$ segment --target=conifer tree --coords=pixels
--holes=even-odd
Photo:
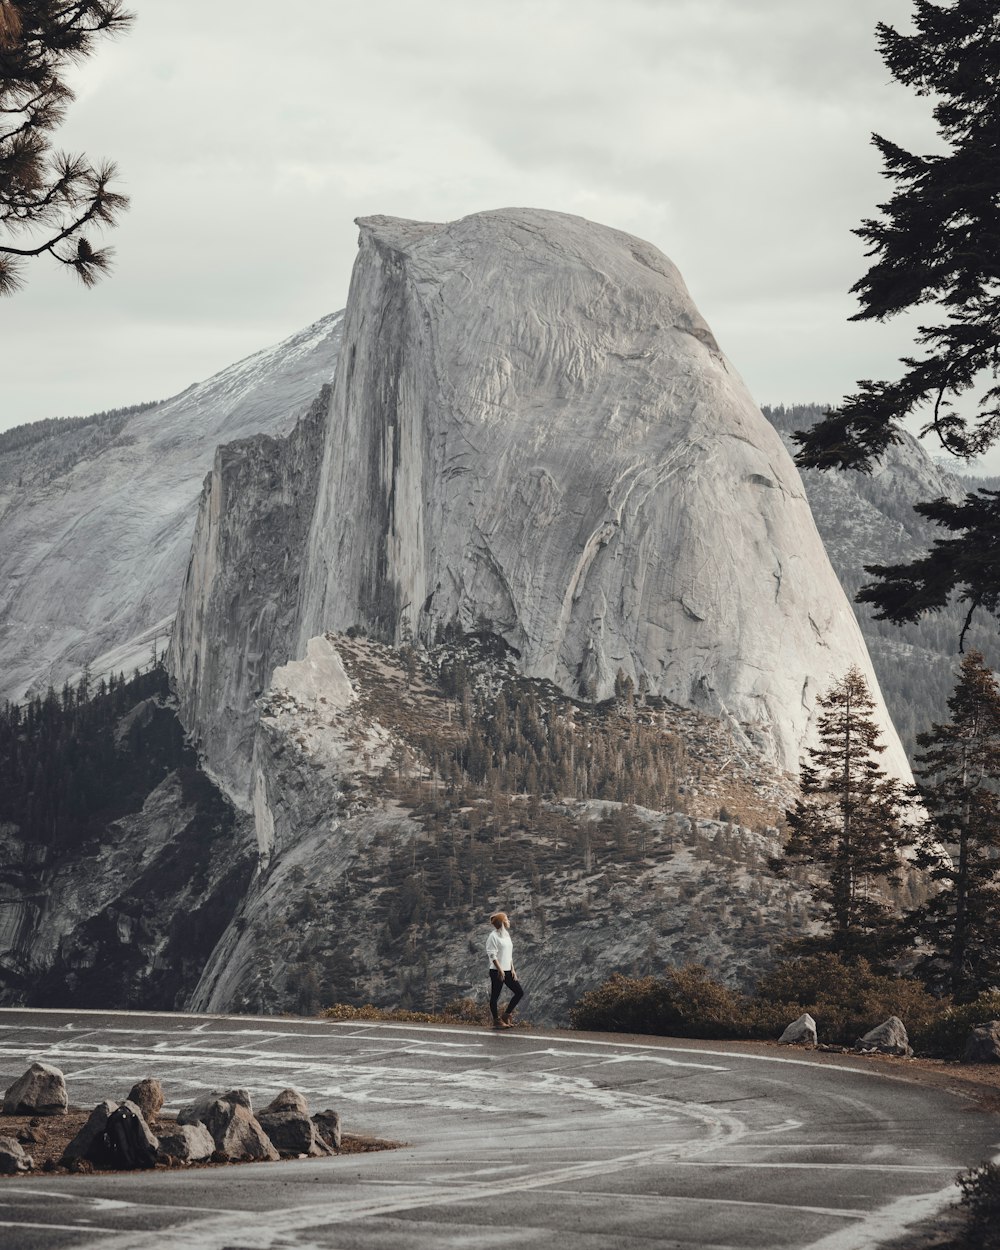
[[[930,947],[919,968],[932,989],[945,990],[959,1001],[972,999],[982,990],[1000,984],[1000,798],[1000,685],[980,653],[972,651],[963,659],[953,696],[947,701],[952,720],[918,736],[917,772],[924,804],[930,816],[929,836],[916,858],[942,888],[910,916],[916,932]],[[941,845],[951,853],[942,856]]]
[[[818,721],[819,745],[809,750],[801,771],[801,797],[786,816],[791,835],[785,847],[786,864],[802,864],[809,873],[810,889],[819,906],[828,932],[815,944],[845,956],[882,960],[890,953],[888,923],[892,914],[884,889],[898,883],[902,851],[912,838],[904,818],[909,801],[902,785],[880,767],[878,758],[884,749],[873,715],[875,705],[863,674],[854,666],[817,703],[822,710]]]
[[[123,32],[133,20],[120,0],[0,0],[0,295],[12,294],[22,285],[21,267],[26,260],[47,254],[71,269],[89,287],[109,268],[111,251],[93,246],[86,230],[112,226],[127,206],[128,198],[111,188],[117,171],[111,162],[93,164],[83,155],[50,151],[51,133],[62,121],[73,94],[66,81],[67,68],[91,54],[97,37]]]
[[[1000,440],[1000,142],[1000,14],[995,0],[914,0],[914,33],[902,33],[883,23],[877,25],[878,50],[895,80],[931,98],[942,150],[926,155],[914,154],[879,134],[872,136],[893,189],[877,218],[865,220],[855,232],[866,242],[873,264],[852,289],[862,305],[852,320],[884,320],[923,306],[937,307],[939,315],[917,331],[918,354],[902,359],[903,375],[896,381],[859,381],[858,390],[811,429],[796,434],[799,465],[817,468],[853,468],[868,471],[889,446],[901,440],[905,418],[920,413],[924,422],[921,434],[933,434],[947,451],[966,459],[980,454]],[[978,607],[997,613],[1000,569],[981,537],[1000,533],[1000,495],[984,492],[968,495],[963,505],[931,500],[916,509],[957,536],[934,546],[938,558],[919,560],[912,565],[868,569],[880,579],[864,589],[861,598],[878,606],[877,617],[900,623],[937,608],[957,589],[972,614]]]

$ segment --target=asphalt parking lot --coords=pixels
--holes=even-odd
[[[246,1086],[260,1105],[287,1084],[302,1090],[313,1108],[337,1107],[346,1129],[404,1142],[398,1150],[320,1160],[122,1175],[5,1177],[0,1185],[0,1248],[116,1250],[419,1249],[503,1244],[556,1250],[659,1246],[722,1249],[870,1250],[951,1199],[954,1173],[1000,1151],[1000,1119],[945,1091],[917,1086],[862,1061],[817,1065],[807,1056],[720,1044],[526,1031],[494,1032],[432,1026],[120,1013],[0,1011],[0,1089],[38,1058],[64,1070],[73,1103],[84,1106],[124,1094],[135,1080],[152,1075],[163,1081],[169,1109],[205,1090]]]

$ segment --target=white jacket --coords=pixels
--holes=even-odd
[[[512,941],[509,932],[506,928],[497,929],[493,928],[486,941],[486,950],[489,968],[494,968],[494,959],[498,962],[503,972],[512,971]]]

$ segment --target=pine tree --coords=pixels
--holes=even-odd
[[[884,894],[886,887],[898,883],[902,849],[913,839],[904,820],[909,801],[900,782],[886,774],[877,761],[884,748],[873,716],[874,706],[864,675],[854,666],[817,702],[822,710],[818,723],[819,745],[809,750],[801,771],[801,797],[786,815],[791,835],[785,847],[786,865],[801,864],[809,870],[811,891],[819,906],[828,931],[816,945],[844,955],[880,960],[890,953],[888,925],[892,912]]]
[[[1000,440],[1000,142],[1000,13],[995,0],[914,1],[914,34],[903,34],[881,22],[877,28],[879,51],[896,81],[936,100],[933,113],[944,150],[920,156],[879,135],[872,136],[893,189],[878,218],[867,220],[856,230],[875,262],[853,288],[862,307],[853,320],[884,320],[924,305],[938,305],[942,315],[916,333],[921,354],[902,359],[905,370],[897,382],[861,380],[858,391],[811,429],[797,433],[800,466],[869,470],[888,446],[901,440],[904,419],[920,410],[926,415],[921,435],[932,433],[949,452],[968,460]],[[1000,571],[995,560],[985,560],[979,534],[970,532],[950,543],[962,545],[966,558],[956,563],[947,559],[900,568],[867,570],[889,581],[865,588],[864,599],[886,609],[880,619],[913,620],[957,587],[969,605],[997,612]],[[962,531],[966,519],[996,535],[1000,528],[1000,496],[968,495],[962,511],[954,506],[940,515],[917,508],[953,532]],[[956,402],[965,395],[969,411],[960,411]]]
[[[973,999],[980,991],[1000,983],[1000,930],[996,927],[1000,908],[1000,793],[1000,685],[980,653],[972,651],[963,660],[955,690],[948,702],[951,721],[918,736],[917,771],[922,799],[930,817],[929,836],[917,859],[942,888],[910,917],[916,931],[931,948],[919,967],[932,989],[946,990],[959,1001]],[[940,845],[950,849],[951,855],[941,855]]]
[[[87,287],[91,285],[110,267],[111,249],[93,247],[85,230],[112,226],[128,205],[127,197],[110,189],[117,172],[113,163],[92,164],[85,156],[50,151],[50,134],[62,121],[73,95],[64,78],[69,65],[91,55],[97,37],[123,32],[133,20],[119,0],[78,0],[71,4],[55,0],[0,0],[0,295],[11,294],[22,285],[20,266],[27,260],[46,253],[74,271]]]

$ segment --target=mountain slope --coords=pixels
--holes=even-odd
[[[674,265],[646,242],[582,219],[525,208],[481,213],[444,226],[377,218],[363,219],[308,542],[300,562],[296,659],[313,635],[359,626],[392,643],[410,636],[429,644],[443,629],[487,626],[517,651],[522,670],[577,696],[605,697],[620,671],[645,691],[726,718],[792,772],[812,731],[816,696],[854,663],[877,685],[860,632],[816,532],[797,471],[698,313]],[[229,648],[209,658],[191,640],[232,627],[211,617],[209,579],[193,577],[186,584],[171,661],[184,708],[197,688],[202,715],[184,721],[204,744],[214,737],[213,692],[228,688],[227,669],[245,660]],[[888,767],[905,778],[909,766],[883,710]],[[217,561],[197,546],[193,564],[215,573]],[[202,513],[221,516],[222,496],[208,495]]]
[[[115,666],[127,669],[146,658],[152,636],[166,640],[188,559],[202,482],[219,443],[259,433],[284,434],[335,371],[342,314],[332,314],[276,346],[249,357],[170,400],[117,419],[66,430],[57,427],[48,437],[0,454],[0,698],[20,699],[26,691],[60,683],[89,661],[99,673],[102,653],[116,647]]]
[[[958,476],[934,464],[919,441],[905,434],[900,443],[890,447],[871,473],[803,471],[802,477],[815,520],[838,578],[852,600],[861,586],[872,580],[864,565],[905,563],[924,553],[943,532],[913,511],[915,502],[943,497],[957,499],[990,481]],[[875,619],[871,605],[854,604],[891,716],[909,754],[915,750],[915,735],[948,718],[947,699],[952,692],[959,659],[958,642],[965,616],[962,606],[954,603],[920,621],[899,626]],[[824,405],[766,406],[762,409],[792,452],[791,431],[810,427],[827,409]],[[996,620],[980,612],[966,638],[966,646],[979,648],[993,663],[999,663]]]

